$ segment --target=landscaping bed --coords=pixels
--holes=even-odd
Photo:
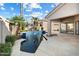
[[[10,56],[11,54],[12,48],[16,40],[16,36],[12,35],[8,36],[6,38],[5,44],[0,44],[0,56]]]
[[[0,44],[0,56],[9,56],[11,53],[11,49],[12,47],[10,43],[6,43],[4,44]]]

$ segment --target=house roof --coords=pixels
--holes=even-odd
[[[8,22],[10,21],[5,18],[1,16],[0,17],[0,21],[6,22],[10,23]]]
[[[0,16],[0,21],[5,21],[6,19],[4,17]]]
[[[52,11],[48,13],[49,14],[45,16],[45,19],[52,15],[54,13],[63,6],[64,6],[65,3],[61,3],[56,7],[52,10]]]

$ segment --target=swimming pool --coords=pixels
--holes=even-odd
[[[35,53],[41,42],[43,38],[42,37],[43,33],[42,35],[42,31],[27,31],[29,32],[25,32],[26,38],[25,40],[21,42],[21,45],[20,50],[25,52],[34,53]]]

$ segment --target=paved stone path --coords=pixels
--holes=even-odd
[[[77,35],[63,34],[61,34],[57,36],[47,37],[48,39],[48,41],[43,40],[40,45],[36,52],[37,53],[29,53],[20,51],[20,44],[22,40],[23,42],[23,39],[18,40],[16,41],[14,47],[13,45],[12,54],[10,55],[15,56],[79,56],[79,36]]]

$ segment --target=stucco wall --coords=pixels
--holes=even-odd
[[[2,30],[1,32],[1,20],[0,23],[0,44],[1,42],[1,36],[2,38],[1,34]]]
[[[47,22],[43,21],[43,27],[46,32],[47,30]]]
[[[47,18],[49,19],[55,19],[65,17],[77,14],[79,13],[79,4],[77,3],[67,3],[65,4],[60,8],[53,13]]]
[[[5,22],[0,20],[0,43],[5,43],[5,39],[7,35],[10,35],[10,31],[8,27],[9,26],[8,23]]]

